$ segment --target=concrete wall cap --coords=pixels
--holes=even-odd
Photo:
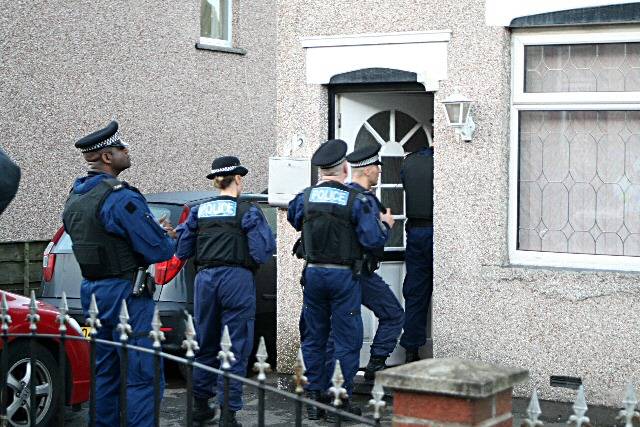
[[[443,359],[427,359],[377,372],[376,379],[384,386],[396,390],[405,390],[420,393],[431,393],[449,395],[471,398],[484,398],[498,393],[528,379],[528,371],[524,369],[498,366],[480,361],[447,358]]]

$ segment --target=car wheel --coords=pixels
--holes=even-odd
[[[30,404],[29,383],[32,379],[36,381],[36,426],[41,427],[50,425],[57,411],[59,390],[56,381],[58,374],[58,365],[50,352],[40,344],[36,344],[34,353],[36,361],[35,376],[31,371],[29,352],[29,344],[26,340],[9,344],[8,367],[9,367],[6,400],[7,416],[10,426],[30,426]]]

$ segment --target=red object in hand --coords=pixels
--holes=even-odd
[[[171,281],[180,271],[185,264],[187,260],[180,260],[175,255],[170,259],[160,263],[156,263],[154,269],[155,267],[154,279],[157,285],[164,285]],[[185,205],[178,222],[180,224],[186,221],[190,212],[190,208]]]

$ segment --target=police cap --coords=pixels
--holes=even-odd
[[[332,139],[322,144],[314,153],[311,159],[312,165],[317,166],[322,169],[327,169],[338,165],[345,161],[345,157],[347,149],[347,144],[343,140],[337,139]]]
[[[218,176],[240,175],[244,176],[248,173],[248,169],[241,165],[239,159],[233,156],[223,156],[216,159],[212,162],[211,171],[207,176],[208,179],[212,179]]]
[[[356,150],[349,154],[346,158],[352,168],[356,168],[365,167],[371,165],[382,165],[378,154],[381,148],[377,143],[376,145],[367,145]]]
[[[121,140],[119,132],[119,124],[115,121],[113,121],[104,128],[94,132],[82,138],[75,143],[75,147],[79,149],[83,153],[95,151],[109,147],[119,147],[123,148],[129,145]]]

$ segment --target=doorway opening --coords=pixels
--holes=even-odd
[[[382,162],[380,180],[374,191],[384,206],[391,209],[395,222],[391,235],[385,247],[385,254],[378,273],[390,286],[393,292],[403,306],[402,287],[405,274],[404,258],[406,243],[405,225],[406,221],[406,209],[405,196],[400,177],[400,173],[405,155],[433,144],[434,93],[425,91],[422,85],[414,83],[376,85],[367,84],[349,85],[329,85],[329,138],[339,138],[347,143],[349,152],[364,146],[377,144],[381,146],[380,154]],[[371,345],[377,328],[377,320],[371,311],[363,307],[362,312],[364,336],[360,359],[361,368],[367,364]],[[429,307],[427,326],[427,343],[421,350],[423,357],[432,356],[431,311]],[[404,350],[398,345],[387,361],[388,366],[404,363]]]

